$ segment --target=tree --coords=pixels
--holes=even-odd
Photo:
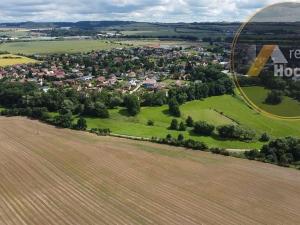
[[[169,113],[174,116],[176,117],[180,117],[181,114],[178,102],[177,101],[175,98],[173,98],[169,100]]]
[[[28,116],[32,116],[34,118],[38,119],[45,120],[50,117],[48,113],[48,112],[47,108],[43,107],[44,108],[35,107],[30,110],[28,109],[28,114],[29,112],[30,111],[31,111],[30,114],[29,113]]]
[[[129,115],[133,116],[137,115],[140,111],[140,103],[138,97],[133,95],[126,95],[124,98],[124,104],[127,109],[127,110],[129,114]]]
[[[65,114],[69,112],[74,112],[75,108],[74,103],[70,100],[69,99],[65,99],[64,101],[63,99],[62,105],[60,111],[63,113],[61,114]]]
[[[182,121],[179,125],[179,129],[178,127],[179,131],[186,131],[186,127],[184,123]]]
[[[273,105],[277,105],[281,103],[282,101],[282,95],[283,95],[282,91],[275,90],[271,90],[273,91],[269,92],[265,100],[265,103]]]
[[[30,70],[27,75],[28,78],[33,78],[33,74],[31,70]]]
[[[72,113],[69,112],[65,114],[61,114],[55,117],[54,120],[55,125],[56,125],[63,128],[68,128],[72,127]]]
[[[225,138],[234,138],[234,134],[235,126],[233,125],[223,125],[225,126],[221,126],[217,127],[217,131],[218,131],[220,137]]]
[[[148,93],[143,94],[142,98],[143,100],[143,106],[161,106],[165,104],[166,102],[166,93],[163,91],[157,91],[159,92],[152,93],[146,92]]]
[[[251,129],[239,126],[233,125],[226,125],[222,126],[219,126],[217,129],[220,137],[224,138],[228,138],[237,139],[243,141],[253,140],[255,137],[256,136],[255,131],[251,130]]]
[[[300,161],[300,139],[298,139],[291,137],[285,137],[287,138],[276,139],[271,141],[267,144],[263,146],[260,152],[263,157],[265,161],[285,166],[294,162],[296,162]]]
[[[185,139],[184,138],[183,134],[179,134],[177,140],[181,142]]]
[[[109,112],[107,108],[104,104],[100,102],[96,102],[94,105],[94,111],[95,116],[97,116],[101,118],[109,118]]]
[[[80,117],[77,122],[76,127],[76,129],[81,130],[86,130],[87,128],[87,124],[86,120],[82,117]]]
[[[97,74],[96,69],[93,65],[92,72],[92,76],[96,76]]]
[[[208,122],[203,121],[199,121],[194,124],[194,131],[196,134],[208,136],[212,134],[215,128],[215,126],[207,123]]]
[[[65,98],[64,93],[61,91],[55,89],[51,89],[46,93],[42,93],[42,96],[41,101],[43,106],[48,107],[46,108],[50,111],[57,111],[62,108],[61,107]]]
[[[154,126],[154,121],[152,120],[148,120],[147,125],[150,126]]]
[[[266,133],[263,133],[260,138],[259,140],[262,142],[268,142],[270,140],[270,136]]]
[[[121,105],[122,103],[122,99],[121,98],[116,96],[117,97],[113,97],[110,99],[109,106],[109,107],[113,109],[114,108]]]
[[[85,108],[84,104],[78,104],[75,109],[75,111],[74,109],[75,114],[80,114],[84,113]]]
[[[189,127],[193,127],[194,126],[194,122],[191,116],[188,116],[187,120],[186,118],[186,125]]]
[[[177,130],[178,128],[178,121],[175,119],[174,118],[171,122],[170,127],[171,130]]]

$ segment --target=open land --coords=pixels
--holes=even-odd
[[[181,132],[187,140],[187,138],[205,142],[210,147],[217,147],[229,149],[260,149],[264,143],[257,141],[260,135],[265,132],[272,137],[279,137],[292,136],[299,137],[300,131],[300,121],[292,121],[273,120],[262,115],[249,108],[241,98],[227,95],[207,98],[203,100],[188,102],[180,107],[182,113],[181,118],[178,118],[179,122],[184,121],[189,115],[196,121],[205,121],[216,126],[228,124],[238,124],[255,130],[257,139],[250,142],[244,142],[237,140],[222,139],[216,135],[208,136],[210,137],[196,135],[189,129],[186,131],[173,131],[168,129],[173,118],[168,112],[168,106],[166,105],[159,107],[143,107],[140,114],[134,117],[126,115],[126,110],[120,107],[116,109],[110,110],[110,118],[107,119],[95,118],[85,116],[89,128],[108,128],[115,134],[150,138],[154,136],[162,138],[169,134],[176,138]],[[121,44],[115,41],[93,40],[76,40],[54,41],[11,42],[3,44],[0,49],[2,51],[6,50],[12,52],[22,52],[23,54],[63,52],[71,52],[95,50],[98,48],[103,49],[109,49],[117,47],[124,47],[133,45],[140,46],[156,46],[168,45],[173,47],[177,45],[192,45],[197,42],[179,41],[162,41],[158,39],[138,39],[140,40],[123,41]],[[10,64],[19,64],[20,59],[27,62],[31,62],[29,58],[20,57],[4,59],[4,55],[0,55],[0,66],[3,61],[2,66]],[[262,88],[255,87],[251,87],[252,92],[247,93],[250,95],[254,94],[258,102],[262,102],[266,95],[267,91]],[[294,100],[287,101],[287,97],[283,102],[285,107],[281,107],[277,110],[289,109],[291,113],[296,113],[297,111],[293,104],[299,104]],[[168,79],[164,78],[164,82],[169,87],[171,82],[175,83],[176,79]],[[154,126],[147,126],[148,119],[154,121]],[[87,69],[83,74],[89,73]],[[53,71],[59,74],[59,70]],[[24,68],[27,71],[31,68]],[[53,70],[48,68],[48,72]],[[64,72],[65,75],[70,72]],[[277,106],[269,106],[277,108]]]
[[[199,42],[186,41],[166,40],[161,40],[156,38],[148,39],[134,40],[126,39],[119,41],[97,40],[66,40],[44,41],[30,41],[8,42],[0,45],[0,51],[5,51],[9,52],[13,54],[23,54],[27,55],[40,54],[63,53],[77,53],[81,52],[83,53],[92,51],[103,50],[109,50],[115,48],[121,48],[133,46],[137,47],[141,46],[154,47],[174,47],[176,46],[181,47],[200,46]]]
[[[217,126],[228,124],[238,124],[255,130],[258,136],[265,131],[273,137],[278,137],[293,136],[298,137],[300,132],[300,121],[288,121],[277,119],[275,120],[260,114],[248,107],[243,100],[238,97],[234,97],[227,95],[207,98],[207,99],[189,102],[180,107],[183,116],[177,120],[183,121],[189,116],[193,117],[195,121],[201,120]],[[186,138],[190,138],[207,143],[211,147],[231,148],[242,149],[247,149],[260,148],[264,143],[256,141],[252,142],[243,142],[236,140],[227,140],[221,139],[216,136],[199,136],[190,131],[177,131],[167,130],[173,117],[169,115],[167,106],[160,107],[143,107],[140,114],[134,117],[127,116],[122,108],[110,110],[110,119],[90,118],[86,117],[89,128],[110,128],[113,133],[125,135],[144,137],[149,138],[154,137],[165,137],[168,133],[175,137],[182,133]],[[147,120],[154,120],[154,126],[147,126]]]
[[[2,169],[0,173],[0,224],[12,225],[21,224],[39,225],[44,224],[143,224],[278,224],[298,224],[300,217],[300,176],[296,170],[284,168],[262,163],[226,157],[153,144],[109,137],[99,137],[86,133],[54,128],[36,121],[16,117],[14,118],[0,118],[0,162]]]
[[[123,45],[103,40],[59,40],[57,41],[37,41],[19,42],[15,42],[5,43],[0,46],[0,50],[9,52],[14,54],[18,54],[20,53],[28,55],[37,54],[61,53],[67,53],[88,52],[94,50],[105,50],[109,49],[122,47]]]

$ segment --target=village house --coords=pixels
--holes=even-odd
[[[135,78],[136,77],[136,73],[132,71],[128,74],[128,78]]]
[[[103,76],[101,76],[97,78],[96,81],[101,84],[103,84],[106,80],[107,79]]]
[[[154,89],[156,87],[157,83],[158,82],[154,79],[147,78],[143,83],[143,87],[147,89]]]
[[[93,76],[89,75],[88,75],[86,76],[85,76],[78,78],[78,80],[85,81],[89,81],[93,79]]]

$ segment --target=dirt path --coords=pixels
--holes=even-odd
[[[255,162],[169,147],[146,142],[142,142],[112,137],[99,137],[86,133],[59,129],[34,121],[22,118],[0,118],[0,224],[11,225],[57,225],[134,224],[162,224],[166,225],[211,224],[246,224],[300,224],[300,171]]]

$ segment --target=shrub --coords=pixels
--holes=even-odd
[[[38,119],[46,120],[46,119],[50,117],[48,114],[48,112],[47,108],[43,107],[44,108],[35,107],[31,109],[31,116],[32,117]],[[30,111],[30,110],[26,111],[29,113]],[[29,116],[30,116],[30,115],[27,115]]]
[[[97,128],[93,128],[89,131],[92,133],[96,134],[100,136],[106,136],[110,135],[111,132],[109,128],[103,128],[105,129]]]
[[[190,139],[186,140],[184,142],[184,147],[190,148],[196,150],[204,150],[208,148],[207,145],[202,142],[200,142]]]
[[[261,155],[259,151],[255,149],[253,150],[252,150],[244,152],[245,157],[250,160],[255,160],[261,157]]]
[[[229,151],[225,150],[226,149],[216,148],[211,148],[210,151],[215,154],[218,154],[226,156],[230,156],[230,155]]]
[[[79,130],[86,130],[87,128],[87,124],[86,120],[82,117],[81,116],[78,120],[76,125],[75,128]]]
[[[219,126],[217,129],[218,132],[220,137],[224,138],[228,138],[237,139],[243,141],[253,140],[255,137],[255,133],[253,130],[239,126],[233,125],[225,125],[223,126]]]
[[[203,121],[199,121],[194,124],[194,131],[196,134],[208,136],[212,134],[215,128],[215,126],[207,123],[208,122]]]

